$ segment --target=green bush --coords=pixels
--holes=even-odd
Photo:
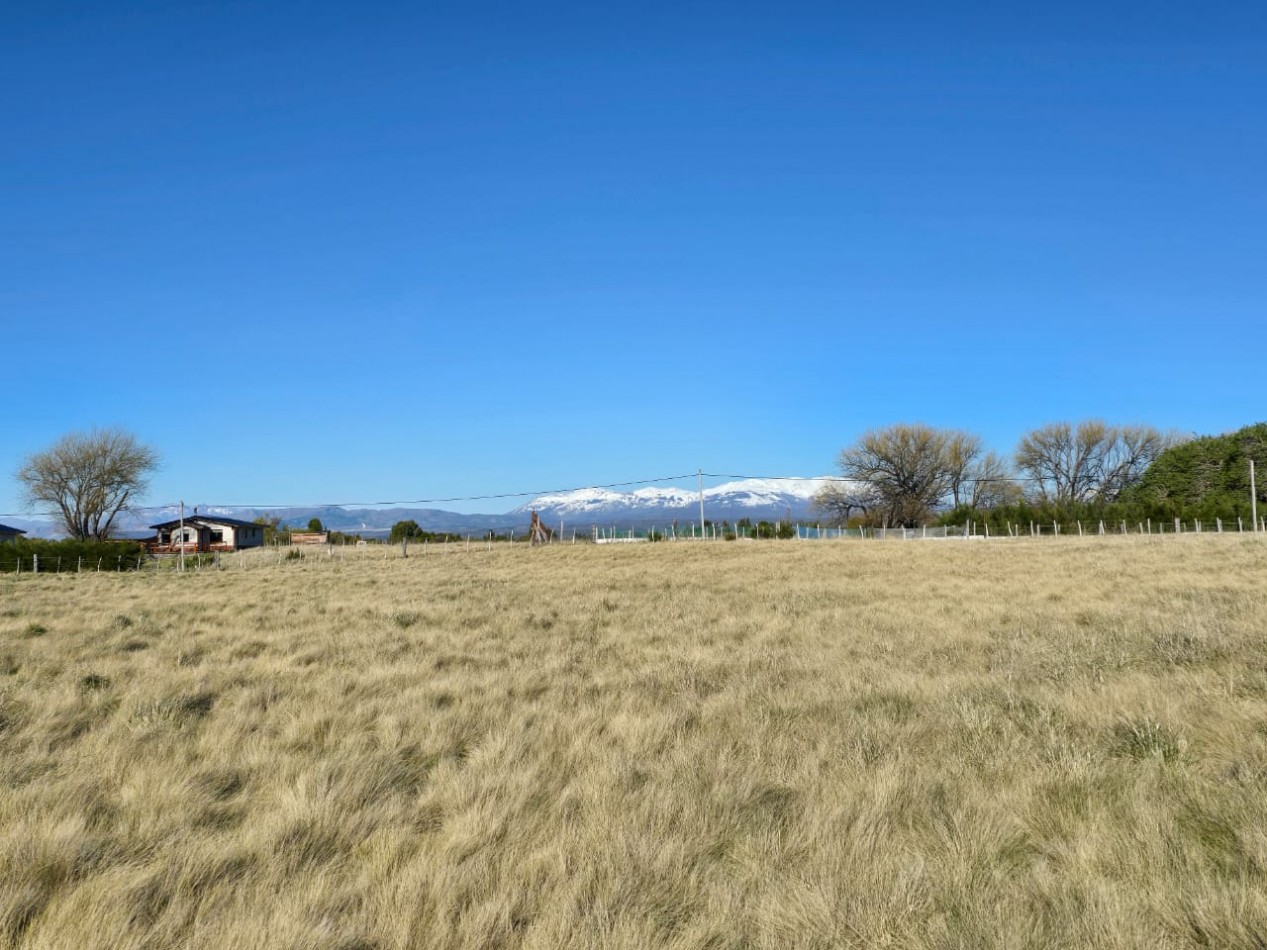
[[[13,543],[0,543],[0,572],[15,572],[20,567],[23,572],[33,570],[36,557],[41,572],[72,572],[80,569],[87,570],[135,570],[148,557],[143,544],[138,541],[113,541],[68,539],[56,541],[22,538]]]

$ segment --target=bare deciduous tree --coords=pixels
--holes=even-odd
[[[1059,504],[1090,500],[1093,495],[1096,481],[1095,459],[1108,435],[1108,425],[1091,419],[1075,426],[1067,422],[1047,424],[1023,436],[1015,453],[1016,467],[1033,479],[1032,492],[1038,496]]]
[[[974,510],[983,511],[1019,502],[1022,495],[1021,487],[1016,481],[1006,459],[994,452],[987,452],[973,462],[968,488],[964,496],[964,504]]]
[[[1032,479],[1034,495],[1058,505],[1115,500],[1141,477],[1150,464],[1166,449],[1180,441],[1179,437],[1145,425],[1114,426],[1099,420],[1087,420],[1074,425],[1068,422],[1049,423],[1025,435],[1015,451],[1016,467]]]
[[[945,462],[949,479],[949,491],[954,508],[969,503],[971,493],[977,481],[977,468],[983,452],[983,441],[978,435],[961,431],[945,432]]]
[[[844,477],[869,484],[879,503],[877,512],[886,525],[914,525],[927,518],[933,509],[939,505],[950,489],[953,478],[949,446],[953,434],[921,424],[899,424],[866,432],[855,445],[844,450],[839,457],[839,467]]]
[[[935,509],[944,505],[986,508],[1014,500],[1018,492],[1004,459],[995,453],[985,451],[983,440],[977,435],[966,431],[938,429],[922,424],[899,424],[866,432],[855,445],[842,451],[838,465],[845,477],[865,487],[866,503],[859,503],[859,488],[825,489],[815,501],[821,510],[849,513],[854,508],[861,508],[885,524],[913,526],[929,518]]]
[[[1150,426],[1139,425],[1117,426],[1117,436],[1103,460],[1102,493],[1107,501],[1114,501],[1128,488],[1138,482],[1150,465],[1167,449],[1184,441],[1184,437],[1173,432],[1165,434]]]
[[[67,532],[74,538],[108,538],[118,513],[147,490],[150,475],[158,467],[158,456],[154,449],[142,444],[130,433],[118,428],[68,433],[47,449],[30,455],[18,469],[17,478],[23,489],[24,501],[30,506],[47,508],[59,515]]]
[[[878,506],[879,498],[869,484],[861,482],[843,481],[830,481],[815,494],[811,506],[830,522],[845,527],[855,511],[865,516]]]

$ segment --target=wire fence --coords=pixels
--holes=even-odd
[[[647,541],[749,540],[786,539],[806,541],[833,540],[927,540],[1063,537],[1075,536],[1195,534],[1212,533],[1252,533],[1256,527],[1246,519],[1225,520],[1217,518],[1211,520],[1123,521],[1007,522],[993,528],[986,522],[971,521],[964,524],[909,527],[863,526],[845,527],[811,523],[740,525],[709,523],[701,525],[630,528],[590,526],[590,539],[599,543]],[[1258,531],[1267,531],[1267,519],[1259,519]]]
[[[84,557],[32,554],[17,554],[0,550],[0,573],[24,574],[28,575],[74,573],[114,573],[133,572],[144,569],[151,560],[145,555],[126,554]]]
[[[968,522],[962,525],[907,527],[876,527],[842,528],[822,526],[797,526],[797,536],[808,540],[852,538],[868,538],[880,540],[910,540],[1032,538],[1077,536],[1210,534],[1267,532],[1267,518],[1260,518],[1257,525],[1246,519],[1225,520],[1220,518],[1184,520],[1176,518],[1168,521],[1146,519],[1142,521],[1099,521],[1007,522],[992,527],[987,522]]]
[[[568,536],[552,535],[547,545],[656,543],[757,542],[764,544],[888,541],[984,541],[999,542],[1064,538],[1131,537],[1169,537],[1209,535],[1267,536],[1267,518],[1260,518],[1257,525],[1242,519],[1227,521],[1217,518],[1210,521],[1201,520],[1090,522],[1006,523],[1000,530],[981,523],[911,527],[847,527],[797,523],[779,526],[772,532],[769,525],[696,524],[686,528],[676,525],[630,528],[590,526],[588,531],[577,528]],[[20,577],[59,575],[247,571],[307,562],[391,560],[532,546],[527,537],[489,534],[435,540],[394,542],[382,541],[296,545],[276,544],[231,551],[178,554],[134,554],[79,556],[19,552],[14,545],[0,544],[0,573]]]

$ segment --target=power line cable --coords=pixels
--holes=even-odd
[[[816,476],[810,477],[800,476],[753,475],[712,473],[702,473],[707,478],[722,478],[743,480],[786,481],[818,481],[848,483],[854,483],[866,480],[841,476]],[[1042,477],[1030,476],[992,476],[988,477],[971,477],[960,479],[960,483],[991,482],[1002,481],[1025,482],[1035,481],[1039,482],[1049,480]]]
[[[701,475],[706,478],[718,479],[804,482],[808,481],[852,484],[863,480],[839,476],[805,476],[734,474],[702,472],[677,475],[552,489],[461,496],[375,501],[320,502],[275,504],[257,503],[199,503],[199,508],[231,508],[276,511],[323,508],[378,508],[414,505],[429,505],[539,497],[545,495],[562,494],[590,489],[613,489],[680,481],[696,478]],[[972,477],[962,479],[961,484],[1000,482],[1042,482],[1043,478],[1031,476],[992,476],[976,478]],[[180,507],[179,501],[165,504],[144,506],[129,506],[122,510],[132,513],[164,511]],[[34,512],[0,513],[0,517],[24,518],[39,514]]]
[[[334,507],[347,508],[363,508],[436,504],[473,501],[496,500],[557,494],[592,489],[607,489],[679,481],[697,477],[698,473],[688,473],[684,475],[668,476],[612,483],[587,485],[567,488],[479,495],[404,500],[363,502],[357,501],[296,504],[239,504],[217,503],[211,504],[200,502],[198,507],[211,508],[246,508],[264,510],[279,510]],[[123,509],[130,512],[161,511],[179,507],[179,501],[167,504],[146,506],[129,506]],[[19,513],[0,513],[0,517],[29,517],[32,512]]]

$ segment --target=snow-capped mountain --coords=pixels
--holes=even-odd
[[[589,525],[664,526],[676,519],[690,523],[699,519],[699,492],[682,487],[647,487],[629,491],[589,488],[543,495],[505,514],[462,514],[436,509],[406,508],[347,508],[327,506],[275,510],[186,504],[185,515],[217,515],[250,521],[261,515],[277,515],[285,526],[303,528],[311,518],[319,518],[326,528],[374,537],[384,536],[397,521],[414,520],[427,531],[479,534],[489,530],[526,529],[532,509],[551,524],[562,520],[580,529]],[[833,479],[823,478],[745,479],[708,487],[704,491],[705,518],[716,521],[779,521],[786,517],[807,522],[817,517],[812,507],[813,496]],[[121,513],[115,524],[117,536],[142,537],[152,533],[148,526],[178,518],[179,506],[141,508]],[[53,519],[23,520],[9,518],[6,522],[27,530],[30,537],[56,537],[63,533]]]
[[[589,488],[539,496],[511,513],[527,515],[533,509],[549,521],[564,520],[599,523],[613,520],[627,522],[674,518],[693,520],[699,516],[699,493],[688,489],[651,487],[624,492],[600,488]],[[704,488],[705,517],[714,520],[735,520],[742,518],[777,521],[789,515],[795,520],[813,517],[812,501],[816,493],[831,480],[827,476],[815,478],[747,479]]]

